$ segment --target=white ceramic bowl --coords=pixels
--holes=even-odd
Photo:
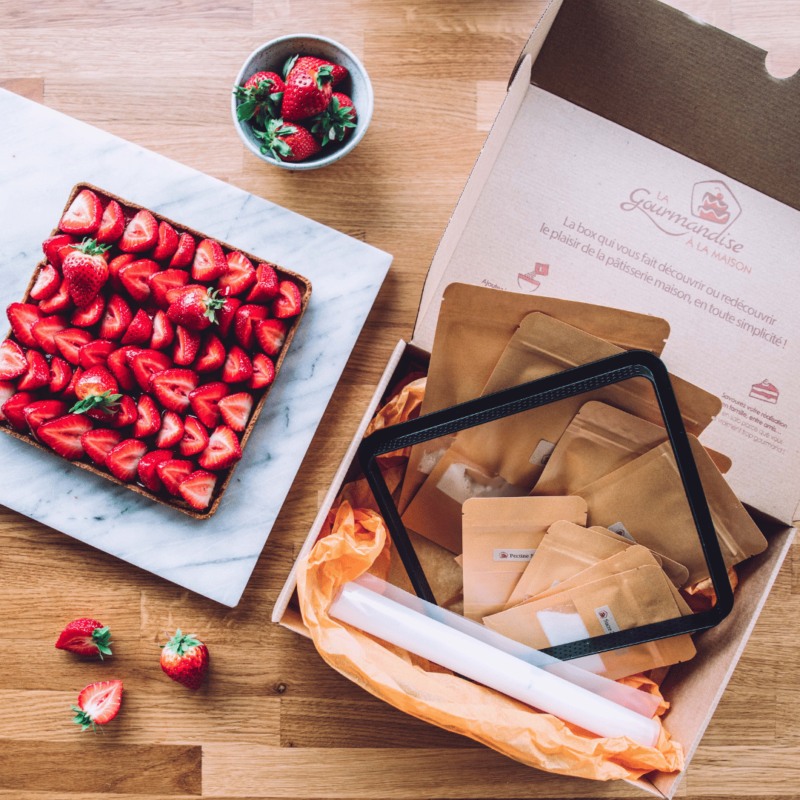
[[[334,90],[342,92],[351,98],[357,110],[357,126],[343,145],[326,147],[317,155],[300,162],[279,161],[270,154],[262,154],[260,149],[262,142],[253,133],[248,122],[239,121],[237,115],[238,100],[232,93],[231,102],[233,121],[239,136],[251,152],[264,161],[288,170],[301,171],[314,169],[328,165],[342,158],[354,148],[365,134],[372,116],[374,99],[372,86],[366,70],[352,52],[342,45],[328,38],[309,34],[297,34],[278,38],[266,43],[251,53],[236,77],[235,86],[242,86],[252,75],[262,71],[272,71],[282,76],[283,66],[287,59],[295,55],[317,57],[345,67],[350,74]]]

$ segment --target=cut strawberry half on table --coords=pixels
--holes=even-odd
[[[14,334],[19,343],[27,347],[38,348],[39,346],[32,334],[32,327],[44,316],[38,307],[34,305],[22,303],[12,303],[7,308],[7,315]]]
[[[164,221],[160,221],[158,229],[158,240],[156,245],[151,254],[151,257],[156,260],[164,260],[172,257],[178,249],[179,241],[179,236],[171,225]]]
[[[236,383],[248,380],[253,373],[253,369],[251,360],[245,351],[241,348],[237,346],[233,346],[229,351],[222,370],[222,378],[225,383]]]
[[[243,305],[236,311],[234,323],[234,333],[241,346],[247,351],[251,351],[254,349],[255,337],[253,326],[255,321],[267,319],[268,314],[268,310],[265,306],[259,305],[250,304]]]
[[[52,264],[47,264],[40,270],[35,283],[30,292],[30,297],[36,301],[46,300],[53,296],[61,286],[62,279],[61,275]]]
[[[103,212],[101,220],[96,236],[96,240],[101,243],[111,243],[115,242],[122,236],[125,226],[124,214],[120,205],[112,199],[108,204]]]
[[[213,281],[226,273],[228,269],[228,262],[219,243],[209,239],[203,239],[197,245],[191,269],[191,275],[194,280],[208,282]]]
[[[128,360],[129,365],[132,370],[137,382],[143,391],[147,392],[151,391],[151,378],[156,373],[171,369],[174,365],[170,358],[162,352],[154,350],[143,350],[136,352],[129,351]]]
[[[119,273],[119,279],[132,298],[140,303],[145,301],[150,297],[151,291],[148,279],[160,270],[158,263],[149,259],[141,259],[123,266]]]
[[[163,484],[164,488],[172,495],[177,495],[179,492],[179,486],[195,469],[194,465],[191,461],[175,459],[163,461],[156,465],[156,471]]]
[[[23,414],[31,432],[35,437],[39,427],[44,423],[48,421],[65,415],[68,410],[68,406],[66,402],[60,400],[50,399],[35,401],[24,407]]]
[[[67,281],[63,280],[56,294],[46,300],[41,301],[39,305],[39,309],[42,314],[55,314],[69,310],[73,306],[73,302],[69,292]]]
[[[207,447],[209,439],[208,433],[205,427],[195,417],[187,416],[184,421],[184,435],[179,444],[179,451],[182,456],[191,456],[201,452]]]
[[[134,425],[133,434],[136,438],[144,438],[155,434],[161,428],[161,419],[157,405],[149,395],[141,395],[137,404],[137,410],[138,416]]]
[[[61,251],[65,249],[68,245],[78,242],[78,237],[69,234],[61,233],[44,240],[42,247],[43,251],[49,263],[54,266],[57,270],[61,270],[62,260]]]
[[[279,295],[279,282],[277,274],[274,268],[270,264],[263,263],[258,266],[256,274],[257,278],[255,284],[246,299],[247,303],[262,303],[270,301]]]
[[[248,388],[253,389],[258,389],[263,388],[269,385],[274,381],[275,375],[275,369],[274,364],[268,356],[262,353],[258,353],[252,358],[253,373],[247,384]]]
[[[220,412],[218,406],[219,401],[229,393],[229,388],[225,382],[214,382],[202,385],[190,394],[189,399],[192,408],[199,419],[207,428],[213,428],[217,426],[220,420]]]
[[[15,384],[10,381],[0,381],[0,421],[5,421],[6,418],[2,410],[2,406],[15,394],[16,390]],[[24,413],[24,406],[23,411]]]
[[[77,308],[73,313],[70,320],[70,325],[78,327],[89,327],[97,323],[101,318],[105,309],[105,299],[102,294],[98,294],[94,301],[84,308]]]
[[[93,338],[92,334],[85,330],[78,328],[70,328],[54,334],[54,338],[58,349],[66,360],[73,365],[78,365],[80,361],[80,348],[91,342]]]
[[[0,346],[0,380],[7,381],[18,377],[26,372],[28,368],[28,363],[22,350],[17,343],[7,338]]]
[[[106,724],[116,716],[120,708],[123,689],[122,680],[112,680],[95,683],[83,689],[78,698],[78,706],[71,706],[76,715],[72,720],[81,726],[83,732],[90,727],[96,732],[96,725]]]
[[[158,308],[166,311],[170,304],[167,296],[170,291],[174,289],[184,287],[188,284],[190,277],[188,272],[178,269],[169,269],[153,274],[148,280],[151,291],[151,299]]]
[[[163,310],[159,309],[154,316],[152,323],[152,335],[150,343],[150,349],[159,350],[166,348],[172,343],[175,333],[172,324]]]
[[[137,470],[139,461],[147,453],[147,445],[137,439],[128,439],[122,441],[108,452],[105,461],[105,465],[115,477],[125,482],[129,482],[135,479],[138,474]]]
[[[60,220],[59,227],[65,233],[81,235],[91,234],[97,231],[100,225],[103,214],[103,209],[99,199],[92,191],[85,189],[80,191]]]
[[[253,324],[256,339],[263,352],[270,356],[275,356],[279,354],[283,346],[288,330],[288,325],[280,319],[268,319],[266,320],[258,321]]]
[[[222,306],[217,313],[217,322],[220,332],[223,337],[227,337],[234,322],[236,313],[241,306],[242,301],[237,298],[227,297]]]
[[[272,304],[271,309],[273,316],[277,318],[286,318],[294,316],[300,313],[302,300],[299,288],[292,281],[281,281],[279,285],[280,295]]]
[[[156,445],[160,448],[171,448],[175,446],[180,442],[184,435],[184,425],[183,421],[179,415],[172,411],[166,410],[161,419],[161,426],[156,437]]]
[[[27,430],[27,422],[24,415],[24,409],[37,399],[35,393],[22,391],[13,394],[2,404],[2,413],[4,417],[12,426],[18,430]]]
[[[169,268],[183,268],[191,264],[193,259],[196,248],[196,243],[193,237],[187,233],[182,233],[180,237],[177,249],[175,253],[172,257],[169,264]]]
[[[158,223],[153,215],[148,211],[142,208],[129,222],[118,244],[119,249],[126,253],[139,253],[149,249],[155,245],[158,239]]]
[[[154,492],[159,492],[163,487],[162,482],[157,472],[157,466],[161,463],[168,461],[172,459],[172,450],[156,450],[146,454],[139,462],[137,470],[140,479],[144,486]]]
[[[139,309],[136,313],[124,334],[121,340],[121,345],[129,345],[146,344],[150,341],[153,330],[153,323],[150,317],[146,314],[144,310]]]
[[[199,377],[193,370],[176,368],[159,372],[152,376],[151,383],[155,395],[164,407],[177,413],[183,413],[188,409],[190,393],[198,387]]]
[[[100,465],[104,465],[106,456],[122,439],[122,435],[119,431],[111,429],[100,428],[88,431],[81,436],[81,443],[86,454],[96,463]]]
[[[118,292],[123,291],[124,287],[120,279],[119,274],[122,268],[135,261],[139,260],[137,254],[124,254],[112,259],[109,263],[109,280],[114,290]]]
[[[122,395],[119,401],[119,407],[112,417],[110,421],[114,428],[121,428],[135,423],[138,416],[137,406],[133,399],[127,395]]]
[[[34,325],[31,332],[38,346],[47,353],[54,356],[58,351],[58,347],[55,338],[56,335],[70,327],[67,321],[63,316],[57,315],[52,315],[41,319]]]
[[[106,366],[108,357],[116,349],[117,345],[112,341],[104,339],[96,339],[80,347],[79,352],[79,364],[84,369],[89,369],[95,366]]]
[[[82,435],[92,428],[92,421],[82,414],[69,414],[46,422],[39,427],[37,433],[39,439],[50,447],[58,454],[70,460],[81,459],[85,454],[81,441]]]
[[[112,655],[109,627],[95,620],[87,618],[82,618],[69,623],[60,634],[54,647],[84,656],[99,655],[102,661],[104,655]]]
[[[210,436],[208,446],[198,457],[199,465],[205,469],[212,470],[222,470],[237,462],[242,456],[241,446],[235,433],[227,424],[216,428]]]
[[[228,271],[218,279],[217,288],[222,296],[231,296],[240,294],[251,288],[256,281],[256,271],[251,262],[241,252],[232,252],[227,255]]]
[[[195,330],[190,330],[179,324],[175,326],[175,335],[172,353],[172,358],[175,364],[185,366],[192,364],[199,350],[201,341],[201,334]]]
[[[217,403],[223,420],[229,427],[235,431],[240,432],[244,431],[247,425],[254,402],[253,396],[245,392],[241,392],[224,397]]]
[[[117,340],[122,337],[133,319],[133,313],[127,301],[118,294],[112,294],[107,303],[100,327],[99,332],[99,337],[104,339],[113,340]]]
[[[227,355],[222,341],[211,331],[206,331],[194,365],[195,371],[202,373],[211,372],[221,367],[225,361]]]
[[[51,375],[49,366],[46,360],[42,354],[35,350],[28,350],[25,355],[28,367],[27,371],[24,374],[17,382],[17,388],[21,391],[33,391],[49,385]]]
[[[55,394],[62,392],[69,386],[73,374],[73,370],[65,360],[59,357],[54,357],[50,362],[51,378],[49,388],[50,392]]]
[[[179,484],[179,492],[189,505],[198,510],[205,509],[210,503],[216,483],[216,476],[211,473],[204,470],[199,470],[192,473],[183,481]]]

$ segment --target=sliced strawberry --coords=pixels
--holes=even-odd
[[[48,421],[65,415],[68,410],[68,404],[64,401],[52,399],[41,400],[36,401],[24,407],[23,414],[31,432],[35,437],[39,427],[44,423]]]
[[[114,428],[119,428],[136,423],[138,413],[136,404],[130,396],[123,394],[119,401],[119,406],[117,410],[111,418],[110,421]]]
[[[214,371],[222,366],[226,357],[226,352],[223,344],[219,338],[211,331],[207,331],[204,335],[203,342],[200,348],[194,368],[197,372],[204,373]]]
[[[58,349],[66,360],[73,365],[78,365],[80,362],[80,348],[93,340],[92,334],[82,329],[76,328],[70,328],[54,334],[54,338]]]
[[[105,299],[102,294],[98,294],[92,302],[86,307],[76,309],[73,313],[70,321],[72,326],[83,327],[89,327],[97,323],[101,318],[105,309]]]
[[[178,247],[175,253],[172,257],[169,264],[169,268],[184,268],[191,264],[195,253],[196,245],[194,238],[189,233],[183,233],[180,237]]]
[[[41,301],[39,305],[39,310],[44,314],[55,314],[69,310],[74,305],[70,295],[68,282],[63,280],[56,294],[46,300]]]
[[[124,215],[121,206],[116,201],[111,200],[106,207],[102,215],[100,224],[95,238],[100,243],[112,243],[117,241],[123,233],[125,225]]]
[[[197,281],[209,282],[215,280],[226,273],[228,269],[228,264],[221,246],[215,241],[208,239],[204,239],[197,245],[191,270],[191,277]]]
[[[180,325],[175,325],[175,338],[172,353],[172,357],[175,364],[183,366],[189,366],[194,360],[200,347],[201,339],[201,335],[199,332],[190,330]]]
[[[170,303],[168,299],[168,292],[174,289],[184,287],[189,283],[189,273],[183,270],[177,269],[168,269],[161,272],[154,273],[148,280],[151,291],[151,298],[157,307],[163,310],[167,309]]]
[[[179,237],[175,230],[169,223],[163,221],[159,223],[158,236],[158,241],[150,256],[156,260],[163,260],[171,258],[178,249],[179,241]]]
[[[241,392],[224,397],[220,400],[218,405],[222,418],[227,425],[235,431],[240,432],[244,431],[247,425],[254,402],[253,396],[245,392]]]
[[[206,449],[209,439],[208,433],[204,426],[195,417],[187,416],[184,421],[184,435],[179,444],[179,452],[184,456],[192,456]]]
[[[37,343],[40,348],[50,355],[54,355],[58,352],[58,348],[55,339],[56,334],[68,329],[69,325],[64,317],[57,315],[52,315],[41,319],[32,327],[32,334]]]
[[[300,313],[302,300],[300,290],[295,284],[290,281],[281,281],[279,287],[281,296],[273,302],[271,307],[272,315],[277,318],[286,318],[294,316]]]
[[[92,421],[82,414],[69,414],[46,422],[38,428],[37,435],[39,439],[50,447],[58,454],[70,460],[75,460],[83,457],[85,452],[81,443],[81,437],[84,433],[92,428]]]
[[[107,363],[107,367],[117,380],[121,388],[125,391],[133,391],[136,387],[136,383],[134,375],[127,362],[127,353],[131,350],[140,350],[139,348],[129,347],[123,347],[111,353],[108,358]]]
[[[142,209],[131,219],[118,243],[119,249],[126,253],[139,253],[149,249],[155,245],[158,239],[158,223],[153,215],[147,209]]]
[[[78,700],[78,706],[72,706],[73,710],[79,713],[72,720],[81,726],[82,732],[91,726],[96,734],[96,725],[106,723],[112,720],[120,709],[123,686],[122,681],[117,680],[98,682],[86,687],[80,694]]]
[[[152,335],[149,347],[155,350],[160,350],[166,348],[172,343],[175,334],[173,326],[166,314],[163,310],[159,309],[154,316],[152,323]]]
[[[127,482],[134,480],[137,476],[137,469],[139,461],[147,453],[147,444],[136,439],[126,439],[119,443],[108,452],[105,460],[105,464],[112,474],[120,480]]]
[[[139,259],[135,254],[123,254],[111,260],[108,265],[109,273],[109,279],[114,290],[118,292],[122,291],[124,287],[119,276],[121,269],[131,263]]]
[[[61,253],[62,250],[66,251],[67,246],[78,241],[78,237],[62,233],[50,237],[43,242],[43,251],[47,259],[57,270],[61,269],[63,255]]]
[[[164,486],[170,494],[177,495],[180,483],[186,479],[194,470],[193,462],[185,460],[172,459],[160,462],[156,466],[156,471]]]
[[[0,421],[5,421],[6,418],[2,410],[2,406],[15,394],[16,390],[15,384],[10,381],[0,381]],[[24,406],[23,411],[24,413]]]
[[[255,303],[267,302],[277,297],[280,291],[278,277],[276,271],[270,264],[262,263],[257,267],[257,280],[246,300],[248,303],[257,302]]]
[[[108,358],[112,352],[116,349],[117,345],[112,341],[104,339],[96,339],[80,347],[79,352],[79,364],[84,369],[88,369],[95,366],[106,366]]]
[[[214,428],[220,423],[220,412],[218,406],[219,401],[229,393],[229,388],[225,383],[215,382],[202,385],[190,394],[189,401],[193,410],[201,422],[208,428]],[[188,456],[189,453],[182,453]]]
[[[100,226],[103,213],[103,209],[99,199],[91,190],[83,189],[75,198],[60,220],[59,228],[66,233],[83,235],[94,233]]]
[[[43,355],[35,350],[28,350],[25,355],[28,366],[26,373],[20,378],[17,384],[17,388],[21,391],[33,391],[48,385],[51,377],[49,365]]]
[[[141,439],[155,434],[161,426],[161,420],[158,408],[153,400],[150,396],[144,394],[140,396],[137,406],[137,410],[138,416],[136,420],[133,432],[133,436]]]
[[[51,378],[49,388],[51,393],[59,393],[65,390],[69,386],[73,374],[73,370],[65,360],[59,357],[54,357],[50,362]]]
[[[156,438],[156,445],[160,448],[170,448],[175,446],[182,440],[184,433],[184,424],[182,419],[174,411],[165,411],[161,420],[161,425]]]
[[[254,321],[267,319],[268,314],[268,310],[265,306],[247,304],[249,305],[242,305],[236,312],[234,323],[234,332],[237,339],[243,348],[248,351],[253,351],[255,343],[255,336],[253,326]]]
[[[235,318],[237,312],[241,305],[241,300],[231,297],[225,299],[223,306],[217,313],[217,322],[220,332],[223,337],[227,337]]]
[[[233,346],[229,351],[222,370],[222,380],[227,383],[235,383],[248,380],[252,376],[253,372],[252,362],[246,352],[241,348],[237,346]]]
[[[171,450],[156,450],[148,453],[139,460],[137,469],[139,477],[144,486],[154,492],[159,492],[163,487],[162,482],[157,472],[157,466],[161,463],[171,460],[173,454]]]
[[[284,343],[288,329],[288,325],[280,319],[268,319],[266,320],[258,321],[253,324],[256,339],[263,352],[270,356],[274,356],[278,355]]]
[[[130,345],[145,344],[149,342],[153,331],[153,323],[150,317],[146,314],[144,310],[139,309],[133,318],[121,340],[121,345]]]
[[[70,381],[65,390],[63,390],[62,395],[65,398],[71,398],[76,397],[76,393],[75,388],[79,380],[83,373],[83,370],[77,366],[73,373]]]
[[[189,505],[196,509],[201,510],[206,508],[210,503],[216,483],[216,476],[209,472],[201,470],[192,473],[183,481],[179,484],[179,492]]]
[[[132,353],[128,357],[128,362],[140,387],[146,392],[151,391],[151,379],[154,373],[171,369],[174,365],[170,358],[165,354],[159,351],[151,350],[144,350]]]
[[[89,457],[97,464],[104,465],[106,456],[122,439],[122,434],[115,430],[102,428],[98,428],[84,433],[81,437],[81,443],[84,450]]]
[[[104,339],[117,340],[122,337],[133,319],[133,314],[127,301],[118,294],[113,294],[108,301],[99,331],[99,336]]]
[[[142,259],[128,264],[120,268],[119,277],[124,287],[132,297],[139,302],[144,302],[150,297],[151,291],[148,280],[153,275],[159,271],[159,266],[156,262],[149,259]]]
[[[35,283],[30,292],[30,297],[36,301],[46,300],[56,294],[61,285],[62,277],[55,267],[49,263],[40,270]]]
[[[24,408],[36,400],[36,395],[30,392],[22,391],[14,394],[5,401],[2,406],[2,413],[5,419],[15,428],[19,430],[27,430],[27,423],[24,416]]]
[[[275,369],[274,364],[268,356],[262,353],[258,353],[252,358],[253,373],[247,384],[248,388],[253,389],[258,389],[263,388],[269,385],[274,381],[275,373]]]
[[[232,252],[227,255],[228,271],[220,277],[217,283],[217,288],[222,296],[232,296],[240,294],[251,288],[256,281],[256,271],[251,262],[241,252]]]
[[[154,393],[164,407],[177,413],[183,413],[188,409],[190,393],[197,388],[199,377],[194,371],[187,369],[168,369],[153,375],[151,382]]]
[[[227,468],[241,459],[242,453],[239,441],[234,431],[225,424],[216,428],[210,436],[207,448],[199,455],[198,462],[202,468],[216,471]]]
[[[0,346],[0,380],[7,381],[16,378],[25,373],[28,369],[28,363],[22,350],[18,344],[10,339],[6,339]]]
[[[7,308],[7,316],[10,322],[14,334],[19,343],[27,347],[39,348],[39,345],[32,334],[32,328],[44,315],[37,306],[29,304],[19,303],[12,303]]]

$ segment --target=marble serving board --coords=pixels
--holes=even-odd
[[[217,513],[209,520],[196,520],[78,468],[54,455],[46,454],[10,436],[0,436],[0,504],[225,605],[237,605],[391,263],[391,255],[239,189],[55,111],[0,89],[0,118],[4,120],[0,141],[0,307],[19,301],[42,254],[41,244],[57,224],[72,186],[83,180],[309,278],[313,286],[310,304]]]

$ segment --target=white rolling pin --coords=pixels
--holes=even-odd
[[[655,746],[661,729],[659,723],[521,660],[449,626],[354,583],[347,583],[340,591],[330,608],[330,615],[334,618],[502,693],[602,737],[625,737],[644,746]]]

